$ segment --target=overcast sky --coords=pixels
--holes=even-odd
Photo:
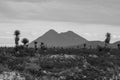
[[[64,32],[70,30],[74,31],[75,32],[80,35],[89,40],[102,40],[102,42],[105,38],[105,33],[108,32],[112,33],[112,41],[110,42],[114,42],[120,40],[120,0],[0,0],[0,44],[3,45],[10,45],[14,44],[14,40],[13,31],[17,29],[21,31],[21,38],[26,37],[31,41],[35,39],[43,34],[50,29],[54,29],[59,32]]]

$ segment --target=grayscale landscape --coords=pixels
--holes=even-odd
[[[120,0],[0,0],[0,80],[120,80]]]

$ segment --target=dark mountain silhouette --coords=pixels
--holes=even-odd
[[[50,30],[40,37],[33,41],[29,44],[29,47],[34,47],[34,43],[35,41],[38,42],[38,47],[40,47],[40,43],[42,42],[48,47],[79,47],[83,48],[84,46],[85,43],[87,48],[93,47],[91,48],[97,48],[97,46],[99,46],[104,47],[105,45],[106,44],[102,41],[89,41],[75,33],[71,31],[70,31],[59,33],[54,30],[50,29],[52,30]],[[109,46],[113,48],[117,48],[117,45],[120,44],[120,41],[116,41],[118,42],[113,43],[112,42]]]
[[[113,48],[118,48],[118,46],[116,45],[120,44],[120,41],[118,41],[111,44],[112,49]]]
[[[47,32],[42,36],[33,41],[29,44],[29,47],[34,47],[34,43],[35,41],[38,42],[38,46],[40,46],[41,41],[42,42],[49,47],[67,47],[76,45],[85,43],[89,40],[86,40],[86,39],[71,31],[60,33],[58,33],[54,30],[50,30]]]
[[[86,48],[91,48],[89,47],[93,48],[97,48],[97,46],[105,47],[103,46],[105,45],[104,42],[100,41],[87,41],[87,42],[79,45],[71,46],[73,47],[80,48],[84,48],[84,44],[86,44]]]
[[[86,44],[86,48],[91,48],[89,47],[93,48],[97,48],[98,46],[103,47],[105,47],[105,43],[102,41],[89,41],[85,43]],[[120,41],[116,41],[118,42],[111,43],[110,42],[109,47],[114,48],[118,48],[118,46],[116,45],[120,44]],[[73,46],[76,47],[84,48],[84,44],[81,44],[82,45]]]
[[[89,41],[86,43],[88,48],[91,46],[93,48],[97,48],[95,47],[99,46],[103,47],[105,45],[104,42],[100,41]]]

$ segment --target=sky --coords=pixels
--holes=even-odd
[[[15,30],[20,30],[21,33],[20,38],[27,38],[31,41],[39,37],[45,33],[47,31],[51,29],[53,29],[60,33],[61,32],[65,32],[69,30],[73,31],[83,37],[91,41],[92,40],[99,40],[104,41],[105,39],[105,34],[109,31],[112,35],[111,41],[112,43],[116,41],[120,40],[120,0],[0,0],[0,47],[1,45],[3,46],[7,45],[8,46],[14,45],[14,36],[13,34]]]

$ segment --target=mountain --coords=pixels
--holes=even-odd
[[[76,45],[80,44],[79,45],[87,42],[89,40],[86,40],[86,39],[71,31],[60,33],[55,32],[57,31],[50,29],[52,30],[50,30],[40,37],[33,41],[29,44],[29,47],[34,47],[34,43],[35,41],[38,42],[38,46],[39,46],[41,42],[42,42],[49,47],[54,47],[52,46],[57,47],[67,47]]]
[[[29,44],[29,47],[34,47],[34,42],[38,42],[38,47],[39,47],[41,42],[42,42],[48,47],[84,47],[84,42],[86,45],[86,47],[91,48],[89,47],[96,48],[97,48],[98,45],[103,47],[104,45],[105,47],[105,43],[102,41],[89,41],[75,33],[71,31],[70,31],[59,33],[54,30],[50,29],[52,30],[50,30],[40,37],[33,41]],[[115,48],[117,48],[117,45],[120,44],[120,41],[116,41],[118,42],[112,43],[111,42],[110,47]]]
[[[118,48],[118,46],[116,45],[120,44],[120,41],[118,41],[116,42],[111,44],[111,47],[114,48]]]
[[[87,48],[93,47],[91,48],[97,48],[97,46],[99,46],[104,47],[105,45],[106,44],[102,41],[88,41],[85,43]],[[116,41],[118,42],[111,43],[110,42],[109,47],[114,48],[118,48],[118,46],[116,45],[120,44],[120,41]],[[79,47],[83,48],[84,46],[84,44],[80,44],[82,45],[73,46],[75,47]]]
[[[104,42],[100,41],[87,41],[87,42],[79,45],[71,46],[73,47],[77,48],[75,47],[84,48],[84,44],[86,44],[87,49],[88,48],[92,47],[90,48],[97,48],[98,45],[102,47],[104,47],[105,43],[104,45]]]
[[[104,46],[106,44],[104,42],[100,41],[89,41],[86,43],[88,47],[92,46],[90,47],[95,48],[99,45],[100,46]]]

